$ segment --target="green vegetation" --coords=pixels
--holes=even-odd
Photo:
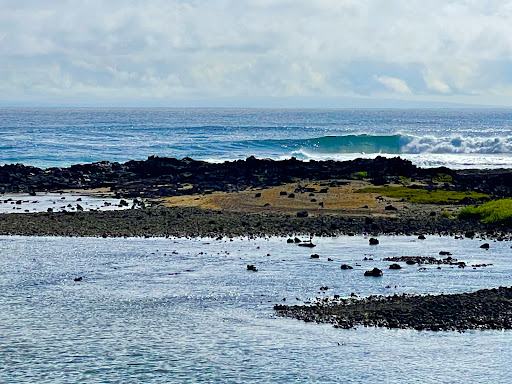
[[[451,184],[452,182],[452,176],[447,174],[441,173],[440,172],[437,176],[432,179],[432,182],[437,183],[446,183]]]
[[[456,203],[465,198],[475,199],[488,198],[488,195],[474,192],[461,192],[453,191],[435,190],[431,192],[425,189],[410,188],[402,186],[389,186],[387,187],[371,187],[359,189],[357,193],[375,193],[392,198],[403,199],[413,203],[428,203],[437,204]]]
[[[442,217],[448,218],[449,219],[453,219],[454,217],[449,211],[445,210],[444,209],[441,213]]]
[[[364,171],[359,171],[361,172],[354,172],[356,173],[352,174],[352,178],[361,180],[361,179],[369,177],[368,176],[368,172]]]
[[[512,225],[512,201],[511,197],[506,199],[501,199],[487,202],[481,205],[467,207],[460,211],[458,215],[458,219],[470,219],[479,220],[484,223],[503,224]]]
[[[400,176],[399,177],[399,183],[404,184],[404,185],[411,182],[411,178],[410,177]]]

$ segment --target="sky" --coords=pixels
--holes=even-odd
[[[476,0],[212,0],[149,0],[145,1],[111,0],[106,1],[0,0],[0,105],[168,106],[323,107],[436,105],[446,103],[491,106],[512,106],[512,1]]]

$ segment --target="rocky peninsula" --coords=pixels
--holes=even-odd
[[[479,330],[490,329],[512,329],[512,288],[505,287],[490,289],[485,289],[470,293],[435,295],[410,295],[372,296],[361,299],[318,299],[315,305],[301,306],[276,305],[274,308],[278,316],[294,318],[308,322],[326,323],[333,324],[334,327],[347,329],[361,326],[395,328],[440,331],[463,331],[473,329]]]

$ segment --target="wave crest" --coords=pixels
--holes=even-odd
[[[255,140],[250,142],[251,146],[269,150],[288,150],[292,153],[301,153],[315,156],[353,153],[366,154],[445,154],[512,154],[512,137],[475,137],[449,136],[443,137],[402,135],[358,135],[328,136],[299,140],[294,139],[276,140]]]

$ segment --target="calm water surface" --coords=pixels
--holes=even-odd
[[[423,242],[410,237],[380,237],[381,244],[372,248],[363,236],[314,240],[320,260],[310,259],[311,250],[298,247],[280,238],[252,240],[240,239],[218,241],[209,239],[123,239],[0,237],[0,383],[116,383],[120,382],[181,383],[215,382],[230,383],[250,382],[261,383],[510,383],[510,357],[512,353],[512,332],[507,331],[425,332],[365,328],[346,330],[274,317],[272,307],[277,302],[298,303],[322,295],[372,294],[461,292],[512,284],[512,256],[509,242],[492,242],[490,251],[480,249],[481,240],[455,240],[450,238],[430,237]],[[427,272],[410,265],[399,271],[384,270],[383,278],[364,278],[363,272],[374,267],[387,268],[383,256],[416,255],[436,256],[440,250],[452,251],[453,256],[470,264],[493,263],[491,267],[474,269],[428,267]],[[341,271],[341,263],[354,264],[355,270]],[[248,263],[258,265],[258,273],[245,270]],[[330,286],[326,294],[319,294],[319,286]],[[74,282],[77,276],[83,276],[83,282]],[[364,256],[375,260],[363,261]]]

